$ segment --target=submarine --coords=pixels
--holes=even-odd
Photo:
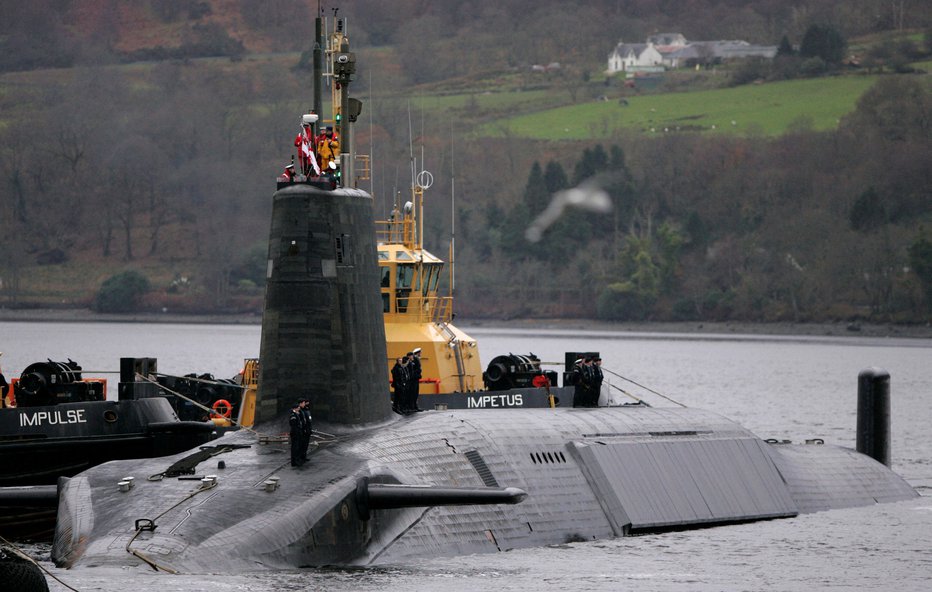
[[[354,186],[351,122],[341,121],[341,174],[280,182],[274,195],[268,246],[268,278],[261,332],[259,385],[253,428],[228,432],[207,446],[163,458],[112,461],[59,481],[59,506],[52,558],[60,567],[147,566],[170,573],[227,573],[320,566],[363,566],[412,562],[428,557],[484,553],[653,532],[792,517],[805,513],[911,499],[919,494],[891,469],[882,426],[889,423],[889,376],[880,370],[862,373],[865,408],[875,401],[875,414],[859,414],[858,451],[815,441],[806,444],[766,441],[716,412],[685,407],[628,407],[431,410],[402,417],[392,412],[384,365],[386,351],[372,197]],[[286,432],[289,409],[304,397],[310,401],[315,435],[306,465],[291,467]],[[327,54],[340,105],[346,107],[354,63],[342,19],[336,22]]]

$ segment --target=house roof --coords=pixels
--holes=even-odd
[[[619,43],[610,55],[616,54],[623,57],[632,54],[635,56],[639,55],[649,46],[645,43]]]
[[[680,33],[674,33],[659,33],[652,35],[647,38],[647,41],[657,46],[684,46],[687,42],[685,36]]]

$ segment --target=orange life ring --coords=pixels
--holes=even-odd
[[[213,411],[213,415],[218,417],[229,418],[231,414],[232,408],[232,404],[224,399],[219,399],[213,403],[212,407]],[[218,409],[221,405],[225,406],[225,410],[221,412],[218,411]]]

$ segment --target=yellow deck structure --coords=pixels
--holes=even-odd
[[[423,188],[416,186],[412,192],[412,200],[401,209],[395,208],[389,221],[376,221],[378,258],[381,275],[381,291],[386,338],[388,375],[396,359],[417,348],[421,348],[422,377],[419,391],[422,395],[483,390],[482,371],[477,343],[474,339],[453,325],[453,297],[438,295],[438,287],[445,262],[423,248],[422,237]]]

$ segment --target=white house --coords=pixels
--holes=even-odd
[[[608,57],[608,73],[614,73],[623,71],[630,72],[660,66],[662,62],[662,56],[652,43],[640,44],[631,44],[619,43]]]
[[[690,42],[680,33],[659,33],[648,37],[646,44],[631,44],[619,43],[609,55],[607,73],[640,71],[651,70],[659,66],[673,69],[697,63],[710,63],[750,57],[759,57],[771,59],[775,56],[778,47],[754,45],[742,40],[701,41]]]

